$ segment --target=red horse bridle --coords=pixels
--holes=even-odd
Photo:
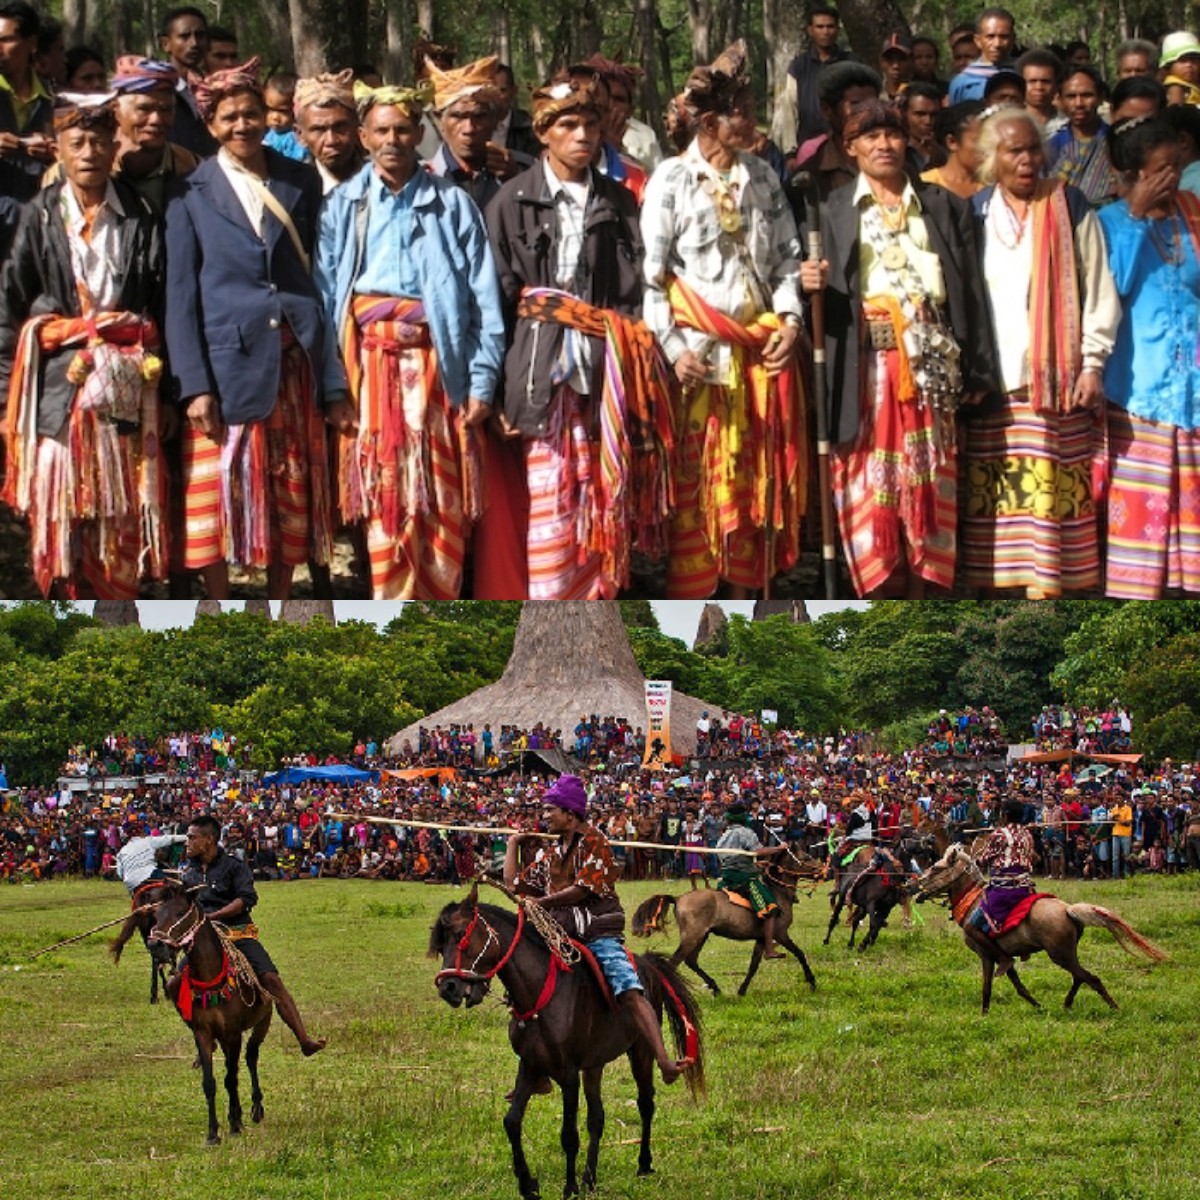
[[[482,972],[477,968],[493,942],[499,947],[500,938],[497,932],[481,914],[478,904],[474,907],[473,915],[456,947],[454,967],[442,969],[435,977],[435,986],[440,986],[445,979],[454,979],[471,984],[483,984],[486,991],[491,982],[511,960],[523,935],[526,918],[524,903],[519,903],[517,914],[517,926],[511,942],[494,966]],[[558,955],[551,951],[546,980],[533,1008],[525,1012],[518,1011],[508,1002],[513,1018],[522,1023],[536,1018],[552,999],[556,988],[558,975],[561,970],[570,971],[570,967],[559,959]],[[463,959],[469,951],[472,935],[481,923],[486,930],[487,936],[482,947],[469,968],[463,968]]]

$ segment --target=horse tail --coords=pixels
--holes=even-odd
[[[1114,913],[1102,907],[1086,903],[1078,903],[1068,906],[1068,913],[1080,926],[1105,928],[1110,932],[1121,947],[1131,955],[1139,953],[1154,962],[1162,962],[1168,958],[1167,953],[1142,936],[1126,922]]]
[[[647,989],[647,997],[655,1008],[665,1013],[677,1054],[691,1060],[692,1064],[683,1074],[692,1098],[700,1098],[706,1094],[702,1030],[699,1006],[691,989],[665,956],[655,953],[637,956],[639,975]]]
[[[676,906],[676,898],[668,894],[659,894],[650,897],[637,908],[632,918],[632,931],[635,936],[648,937],[657,932],[666,932],[669,924],[671,912]]]

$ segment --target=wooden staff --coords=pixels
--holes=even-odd
[[[129,916],[155,910],[156,905],[145,905],[135,909],[121,917],[97,926],[85,932],[63,940],[40,950],[30,956],[31,960],[62,947],[82,940],[95,933],[118,924],[123,924]]]
[[[376,817],[334,812],[327,815],[340,819],[403,827],[427,828],[449,832],[458,832],[490,836],[499,835],[507,837],[523,834],[556,841],[557,835],[539,831],[515,829],[507,827],[490,827],[462,826],[405,819]],[[675,845],[637,841],[622,841],[610,840],[608,845],[616,847],[665,850],[674,852],[721,855],[749,854],[753,852],[743,850],[679,844]]]
[[[823,571],[826,599],[836,599],[838,589],[832,489],[830,479],[830,460],[831,448],[828,426],[824,295],[823,288],[810,295],[810,315],[813,368],[813,399],[816,417],[818,488],[821,524]],[[806,206],[809,210],[808,257],[819,264],[824,258],[823,237],[820,226],[820,203],[817,179],[806,173],[797,178],[805,193]]]

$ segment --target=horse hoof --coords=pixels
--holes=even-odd
[[[639,1168],[637,1174],[639,1178],[647,1177],[655,1173],[653,1167],[647,1167],[645,1168]]]
[[[256,1124],[261,1122],[264,1117],[264,1108],[262,1104],[257,1104],[253,1106],[251,1116],[252,1122]]]
[[[219,1135],[215,1134],[209,1136],[205,1144],[210,1147],[221,1145],[221,1139]]]

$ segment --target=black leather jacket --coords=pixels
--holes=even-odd
[[[548,431],[547,419],[553,388],[550,371],[560,352],[564,331],[562,326],[516,319],[516,308],[522,289],[529,287],[557,287],[557,222],[542,161],[505,184],[486,211],[489,233],[498,271],[510,343],[505,362],[503,404],[507,419],[526,436],[541,437]],[[588,288],[581,300],[634,317],[641,314],[643,252],[636,201],[626,188],[592,170],[592,192],[585,223],[584,257],[588,267]],[[596,343],[592,357],[594,395],[599,395],[604,347]]]
[[[43,189],[24,208],[9,257],[0,276],[0,407],[6,403],[16,344],[24,322],[34,315],[79,316],[80,312],[66,231],[58,213],[63,181]],[[121,284],[118,308],[151,317],[161,325],[165,258],[158,219],[146,201],[124,183],[112,181],[125,214],[117,217],[119,250],[115,265]],[[75,347],[42,356],[42,383],[36,431],[42,436],[56,436],[66,422],[76,389],[66,375]]]

